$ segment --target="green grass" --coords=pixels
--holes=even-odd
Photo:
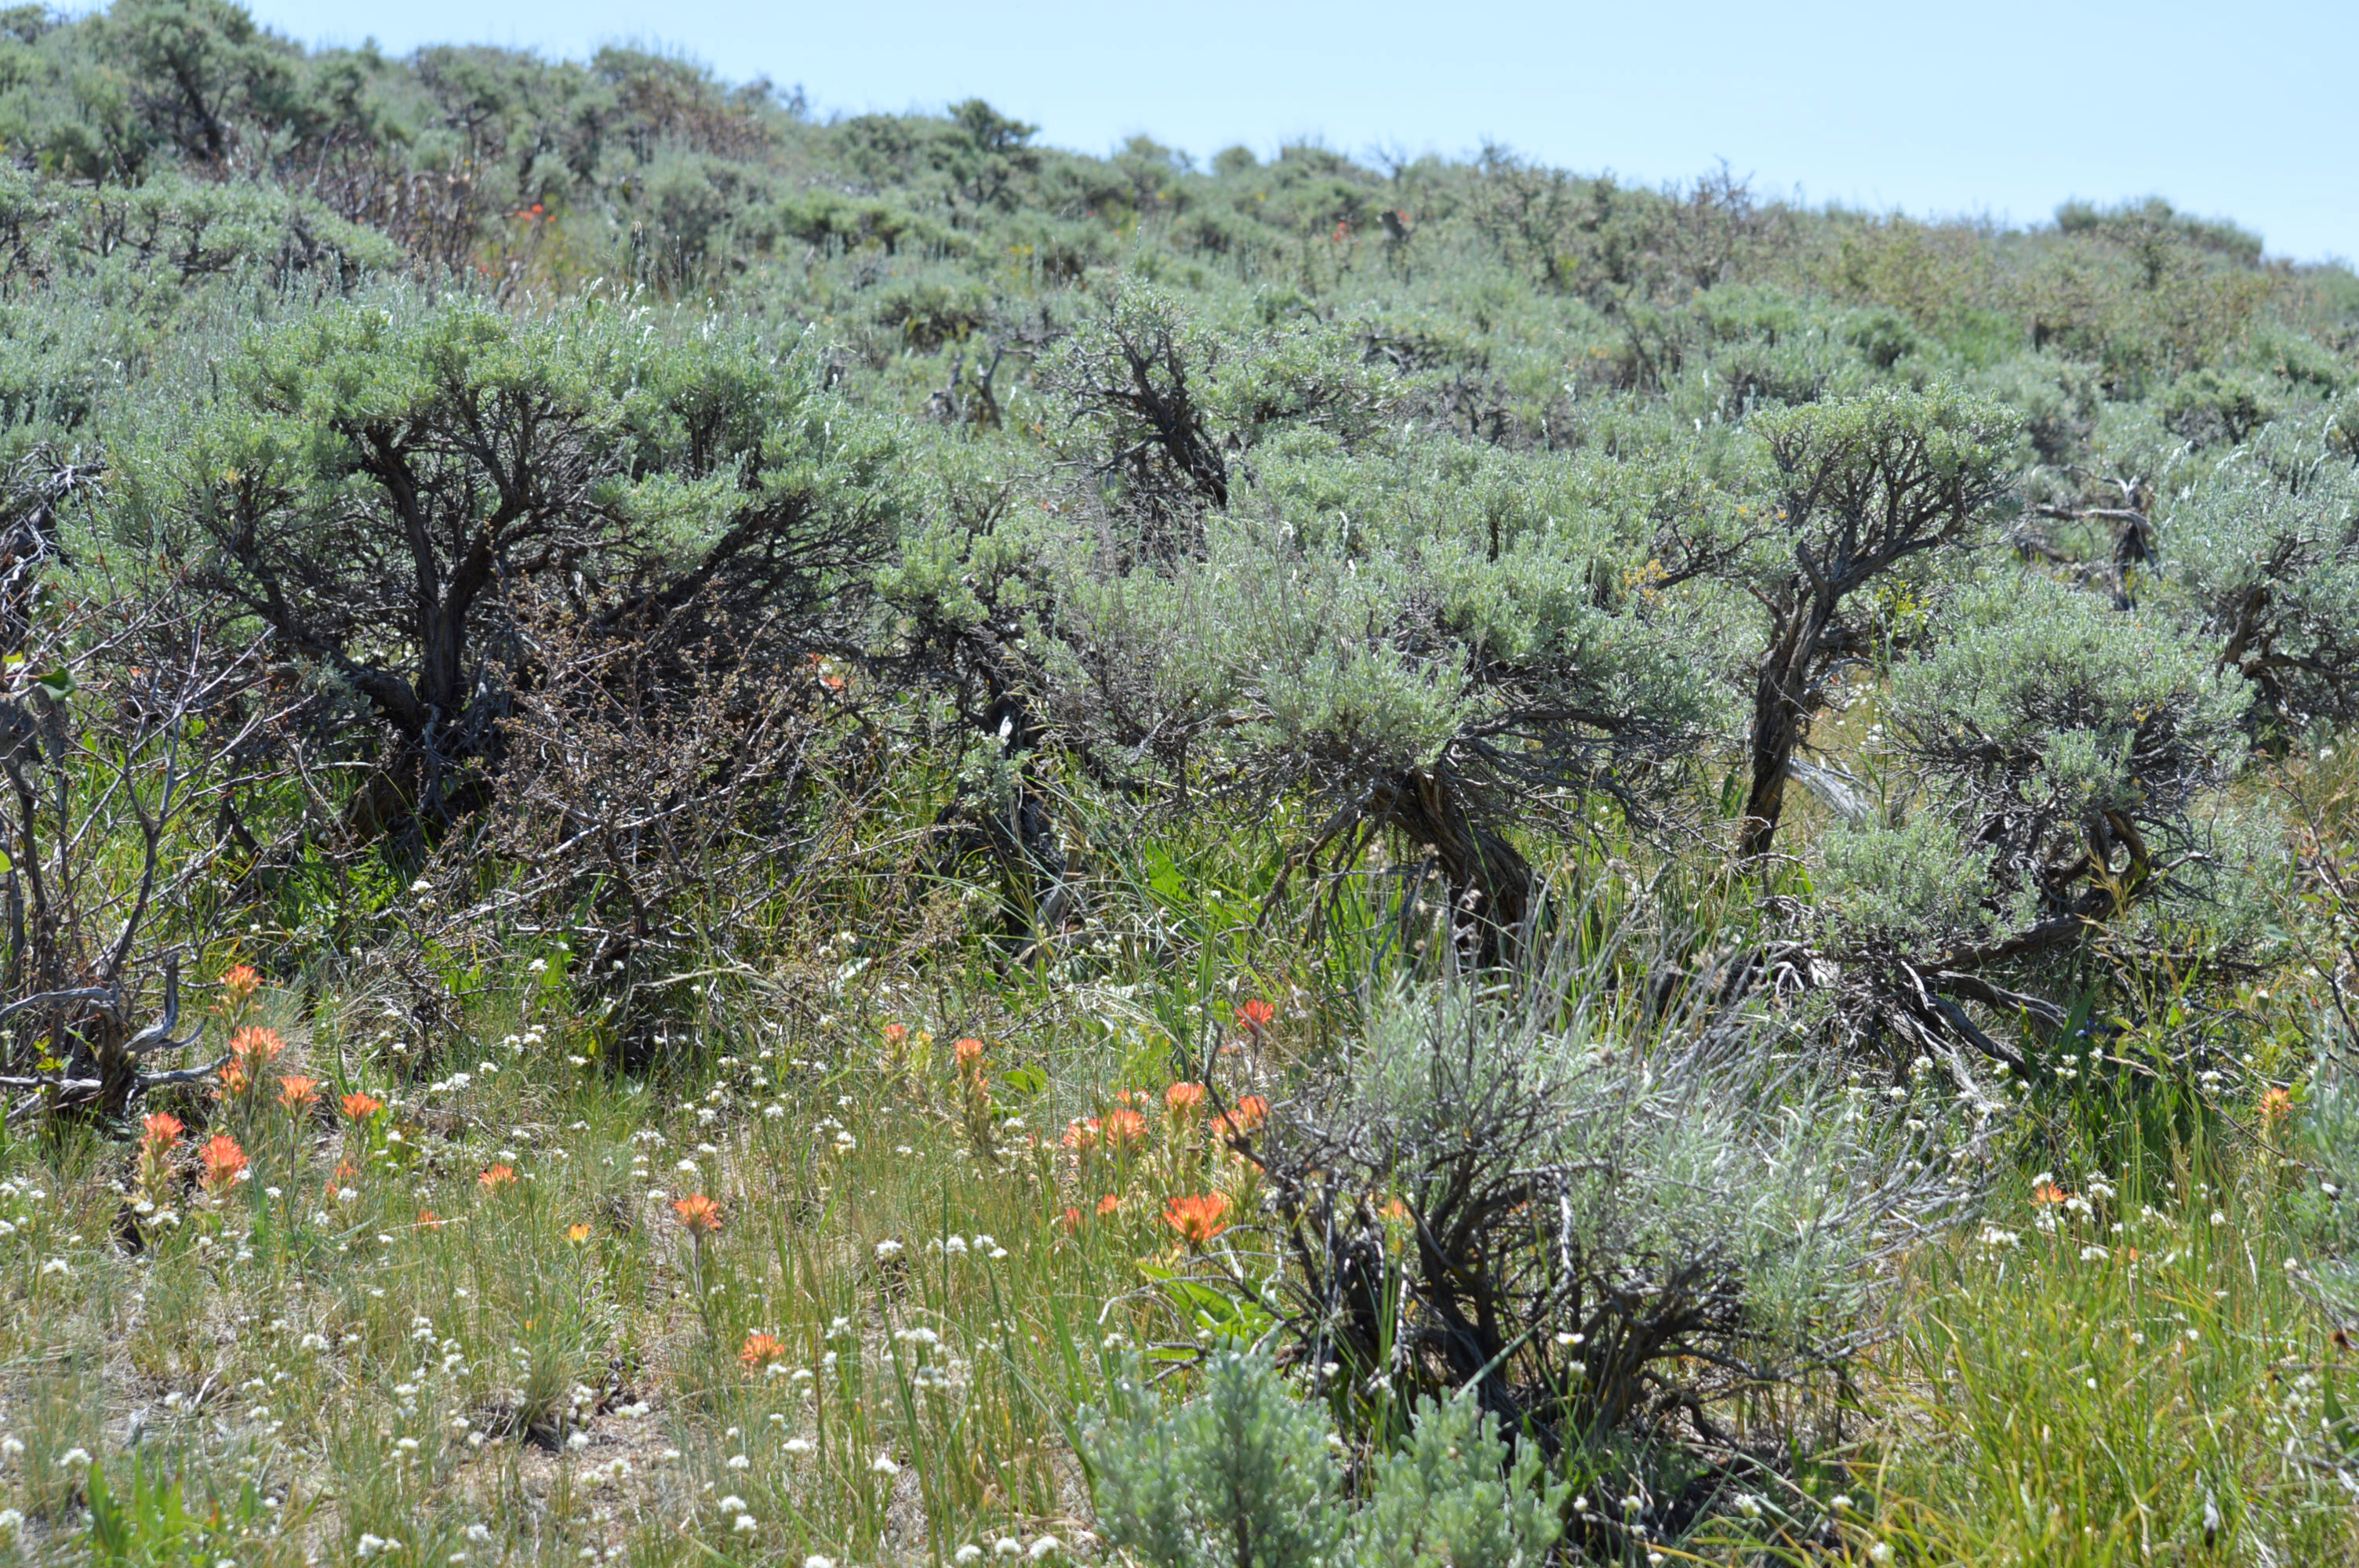
[[[1978,1230],[1923,1258],[1910,1281],[1900,1332],[1863,1391],[1864,1404],[1888,1411],[1862,1452],[1885,1530],[1909,1561],[2097,1565],[2161,1563],[2343,1563],[2359,1558],[2359,1525],[2349,1487],[2359,1436],[2344,1416],[2359,1389],[2359,1358],[2329,1341],[2330,1325],[2299,1290],[2300,1254],[2272,1218],[2277,1173],[2264,1152],[2196,1164],[2139,1203],[2119,1195],[2082,1209],[2010,1197]]]
[[[253,1163],[217,1200],[180,1186],[177,1223],[129,1228],[130,1149],[82,1130],[14,1140],[0,1157],[0,1276],[5,1504],[25,1515],[13,1541],[27,1558],[138,1562],[940,1562],[966,1544],[1088,1553],[1089,1494],[1068,1442],[1076,1408],[1098,1395],[1111,1353],[1189,1334],[1146,1269],[1180,1255],[1160,1212],[1169,1196],[1241,1182],[1162,1111],[1169,1054],[1150,1026],[1065,1011],[1026,1048],[992,1041],[996,1158],[978,1154],[947,1038],[919,1018],[902,1041],[850,1009],[823,1033],[796,1038],[761,1019],[656,1078],[616,1077],[580,1063],[561,1017],[533,1012],[501,1035],[446,1043],[430,1079],[401,1088],[374,1063],[350,1069],[393,1108],[359,1124],[322,1105],[298,1115],[269,1098],[208,1108]],[[2252,1146],[2113,1179],[2058,1173],[2082,1205],[2037,1204],[2018,1175],[1980,1220],[1910,1260],[1887,1341],[1853,1377],[1846,1444],[1805,1486],[1850,1497],[1850,1544],[1929,1563],[2329,1563],[2359,1559],[2347,1492],[2359,1372],[2298,1287],[2267,1152]],[[1076,1160],[1058,1141],[1069,1117],[1114,1109],[1123,1089],[1145,1090],[1146,1140],[1118,1156]],[[1665,1553],[1734,1563],[1779,1550],[1724,1543],[1709,1528]],[[672,1206],[691,1192],[719,1203],[720,1229],[696,1241]],[[332,1076],[352,1058],[312,1043],[309,1070]],[[777,1341],[776,1370],[743,1359],[753,1335]],[[1767,1497],[1770,1515],[1810,1516],[1800,1498]]]
[[[580,1561],[583,1552],[643,1560],[946,1559],[961,1544],[1071,1539],[1086,1525],[1086,1494],[1065,1438],[1073,1410],[1099,1383],[1102,1356],[1143,1330],[1140,1261],[1179,1245],[1159,1217],[1167,1195],[1232,1181],[1148,1095],[1141,1109],[1156,1131],[1136,1151],[1075,1162],[1058,1145],[1067,1115],[1110,1109],[1120,1087],[1159,1090],[1165,1079],[1129,1070],[1170,1058],[1117,1022],[1043,1043],[1029,1075],[1000,1041],[985,1061],[1001,1083],[993,1155],[976,1152],[947,1038],[849,1021],[803,1039],[748,1021],[747,1044],[697,1053],[658,1080],[617,1078],[589,1066],[562,1023],[471,1044],[444,1040],[431,1080],[401,1087],[374,1062],[322,1091],[370,1090],[391,1108],[357,1124],[325,1102],[298,1115],[270,1098],[203,1108],[252,1160],[246,1177],[214,1197],[189,1186],[198,1134],[177,1152],[171,1222],[128,1223],[133,1151],[80,1130],[6,1147],[0,1281],[12,1307],[0,1332],[8,1504],[26,1515],[17,1540],[38,1556],[87,1539],[85,1508],[120,1517],[113,1530],[194,1537],[242,1563],[378,1556],[402,1561]],[[292,1040],[277,1067],[332,1076],[342,1070],[326,1048]],[[693,1192],[719,1204],[719,1230],[695,1240],[673,1206]],[[754,1335],[778,1343],[776,1369],[743,1359]]]
[[[1162,847],[1102,900],[1098,938],[1021,967],[987,944],[894,951],[842,923],[796,968],[690,992],[652,1069],[614,1070],[610,1023],[572,999],[561,966],[454,958],[456,1023],[423,1033],[329,982],[255,999],[288,1044],[253,1096],[186,1100],[158,1214],[139,1214],[137,1150],[120,1135],[11,1122],[0,1169],[0,1505],[23,1516],[0,1540],[27,1562],[238,1563],[953,1563],[962,1551],[1100,1561],[1074,1422],[1133,1350],[1171,1368],[1234,1309],[1174,1281],[1188,1251],[1163,1215],[1173,1196],[1225,1192],[1236,1225],[1213,1245],[1260,1254],[1250,1174],[1166,1109],[1162,1090],[1211,1066],[1224,1092],[1282,1091],[1290,1065],[1320,1058],[1350,1026],[1338,952],[1245,924],[1275,868],[1248,844]],[[2350,1479],[2359,1474],[2359,1361],[2302,1291],[2301,1248],[2286,1217],[2288,1126],[2161,1081],[2080,1077],[2028,1091],[1974,1217],[1908,1257],[1886,1298],[1885,1337],[1790,1423],[1811,1443],[1783,1482],[1752,1481],[1759,1519],[1726,1512],[1647,1547],[1667,1562],[2093,1564],[2359,1563]],[[1664,897],[1707,921],[1729,889],[1603,881],[1564,939],[1626,942],[1621,902]],[[216,1131],[237,1140],[251,1167],[215,1196],[196,1185],[198,1146]],[[1147,1132],[1120,1151],[1069,1147],[1068,1125],[1132,1108]],[[674,1205],[695,1193],[718,1204],[719,1228],[699,1240]],[[1257,995],[1280,1003],[1266,1039],[1240,1029],[1236,1004]],[[985,1042],[980,1098],[952,1055],[964,1034]],[[320,1078],[312,1107],[280,1105],[277,1076]],[[336,1104],[355,1090],[387,1103],[356,1120]],[[1799,1542],[1832,1513],[1838,1544]]]

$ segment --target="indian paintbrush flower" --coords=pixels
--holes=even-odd
[[[223,976],[220,982],[223,992],[223,1010],[234,1015],[243,1012],[259,988],[260,977],[252,966],[241,963],[232,966]]]
[[[226,1134],[213,1134],[200,1151],[202,1170],[200,1184],[207,1193],[217,1196],[245,1176],[249,1166],[248,1158],[237,1141]]]
[[[1229,1227],[1223,1217],[1230,1205],[1226,1194],[1217,1193],[1173,1197],[1167,1205],[1163,1218],[1187,1243],[1201,1246]]]

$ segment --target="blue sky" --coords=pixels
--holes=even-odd
[[[727,78],[802,85],[819,113],[931,108],[973,94],[1040,126],[1048,143],[1100,152],[1141,131],[1201,157],[1237,142],[1265,152],[1302,136],[1355,154],[1378,146],[1463,155],[1490,138],[1549,162],[1652,182],[1691,176],[1723,157],[1762,191],[1915,212],[2043,220],[2064,200],[2163,195],[2186,211],[2230,217],[2262,233],[2272,255],[2359,259],[2359,2],[2001,0],[1970,5],[1813,0],[1760,4],[1490,0],[1487,4],[1073,3],[1070,0],[734,5],[719,0],[256,0],[255,15],[275,29],[310,42],[377,41],[396,53],[432,41],[495,42],[579,56],[606,41],[658,42],[704,59]]]

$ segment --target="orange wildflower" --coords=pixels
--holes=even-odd
[[[905,1040],[908,1033],[907,1026],[898,1022],[886,1024],[883,1031],[884,1036],[887,1043],[897,1046]]]
[[[232,1054],[256,1075],[281,1054],[285,1043],[274,1029],[249,1025],[236,1030],[229,1042]]]
[[[978,1068],[984,1051],[984,1044],[980,1039],[966,1037],[956,1041],[953,1048],[958,1070],[962,1076],[971,1074]]]
[[[260,978],[256,970],[250,966],[242,963],[234,966],[225,972],[220,981],[229,1004],[234,1007],[241,1007],[250,1000],[259,987]]]
[[[287,1076],[280,1078],[279,1098],[282,1105],[291,1109],[299,1109],[317,1102],[317,1079],[300,1076]]]
[[[1109,1111],[1102,1119],[1099,1130],[1108,1148],[1118,1151],[1132,1143],[1145,1141],[1147,1135],[1147,1127],[1145,1119],[1137,1111],[1125,1108]]]
[[[440,1217],[430,1209],[421,1209],[417,1216],[416,1224],[421,1228],[439,1229],[444,1222]]]
[[[2060,1205],[2067,1201],[2071,1195],[2050,1182],[2041,1184],[2035,1187],[2032,1196],[2034,1204],[2044,1206]]]
[[[1267,1026],[1274,1020],[1275,1011],[1274,1005],[1265,1000],[1252,999],[1240,1003],[1236,1010],[1238,1016],[1248,1030],[1257,1033]]]
[[[495,1163],[480,1173],[478,1180],[480,1185],[488,1190],[495,1190],[515,1183],[518,1179],[512,1166],[506,1163]]]
[[[1214,1130],[1224,1137],[1236,1137],[1259,1128],[1266,1119],[1269,1107],[1266,1098],[1257,1095],[1246,1095],[1239,1098],[1233,1112],[1217,1119]]]
[[[2277,1121],[2289,1116],[2293,1108],[2293,1103],[2288,1090],[2281,1087],[2274,1087],[2264,1092],[2259,1104],[2260,1114],[2265,1120]]]
[[[235,1140],[224,1134],[214,1134],[201,1150],[202,1167],[201,1184],[208,1193],[220,1194],[244,1177],[248,1168],[248,1157]]]
[[[284,1050],[284,1043],[274,1030],[258,1026],[245,1026],[234,1032],[229,1044],[230,1059],[222,1066],[222,1088],[227,1096],[241,1097],[255,1089],[270,1065]]]
[[[1175,1119],[1192,1119],[1199,1112],[1207,1094],[1205,1086],[1199,1082],[1182,1081],[1174,1083],[1168,1087],[1164,1095],[1167,1112]]]
[[[568,1240],[577,1245],[585,1244],[590,1239],[591,1228],[587,1223],[577,1223],[568,1227],[566,1234]]]
[[[1223,1218],[1228,1209],[1229,1200],[1225,1194],[1213,1193],[1206,1195],[1174,1197],[1167,1205],[1163,1218],[1190,1245],[1201,1245],[1229,1228]]]
[[[721,1210],[714,1200],[701,1194],[694,1194],[675,1201],[672,1205],[681,1225],[691,1237],[701,1240],[703,1237],[718,1230],[722,1223]]]
[[[1133,1143],[1142,1141],[1148,1136],[1146,1120],[1138,1112],[1125,1108],[1109,1111],[1104,1117],[1070,1121],[1062,1141],[1065,1147],[1082,1151],[1096,1148],[1102,1143],[1110,1150],[1117,1152]]]
[[[761,1368],[781,1360],[785,1354],[785,1346],[776,1336],[769,1334],[756,1332],[748,1335],[740,1352],[740,1360],[750,1368]]]
[[[364,1121],[375,1116],[386,1108],[383,1101],[364,1092],[354,1091],[344,1095],[339,1103],[345,1116],[354,1121]]]
[[[1110,1194],[1102,1196],[1096,1206],[1096,1212],[1101,1217],[1112,1215],[1118,1211],[1121,1200],[1118,1195]]]
[[[151,1113],[143,1119],[137,1165],[137,1179],[140,1188],[152,1203],[163,1200],[168,1178],[168,1161],[186,1129],[180,1121],[168,1113]]]
[[[1078,1207],[1069,1206],[1062,1211],[1060,1222],[1068,1232],[1077,1231],[1082,1220],[1082,1211]]]
[[[1381,1217],[1390,1223],[1407,1224],[1411,1217],[1404,1201],[1396,1195],[1380,1211]]]

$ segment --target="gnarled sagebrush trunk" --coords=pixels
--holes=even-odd
[[[1369,796],[1365,816],[1372,826],[1391,827],[1435,856],[1450,893],[1451,932],[1460,947],[1479,966],[1495,966],[1512,957],[1530,912],[1534,877],[1530,864],[1514,844],[1482,820],[1466,782],[1442,762],[1431,766],[1406,769],[1380,782]]]

